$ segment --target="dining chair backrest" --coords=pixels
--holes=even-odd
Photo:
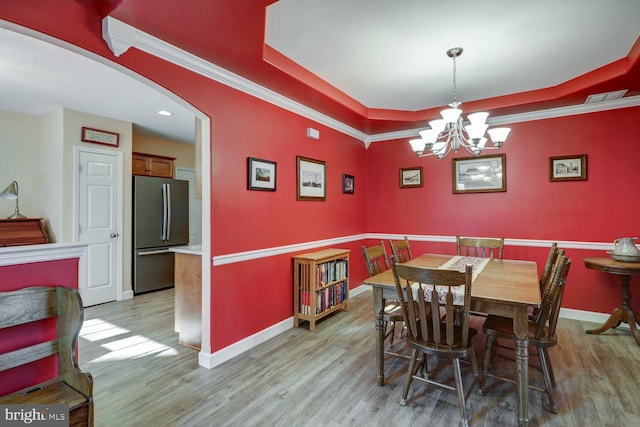
[[[550,282],[552,269],[556,261],[558,254],[558,249],[557,242],[553,242],[549,251],[545,266],[541,275],[539,284],[540,288],[540,292],[541,296],[544,296]],[[535,308],[532,315],[534,319],[537,319],[540,311],[540,308]]]
[[[458,350],[469,346],[469,310],[471,299],[472,266],[467,264],[465,272],[461,272],[453,270],[435,269],[399,264],[392,257],[392,266],[398,298],[403,308],[407,330],[407,340],[421,343],[424,347],[429,347],[444,352]],[[464,297],[462,306],[454,306],[454,293],[452,288],[464,285]],[[462,308],[462,316],[457,319],[453,312],[456,307]],[[425,298],[425,292],[430,292],[430,298]],[[416,287],[415,294],[412,284]],[[459,318],[460,324],[456,324]]]
[[[458,236],[457,234],[456,239],[457,255],[469,256],[495,259],[502,259],[504,243],[504,236],[497,238],[487,238],[465,237]]]
[[[369,275],[373,276],[383,272],[389,269],[389,262],[386,251],[385,246],[383,241],[381,240],[379,245],[367,248],[363,244],[362,250]]]
[[[389,243],[392,250],[392,254],[395,258],[397,263],[405,263],[413,258],[408,238],[406,235],[403,240],[389,240]]]
[[[571,264],[571,260],[565,256],[564,251],[560,250],[556,261],[552,269],[550,282],[547,291],[543,297],[540,313],[536,321],[537,327],[535,339],[541,339],[545,333],[545,328],[548,328],[547,337],[552,340],[555,336],[555,333],[567,278]]]

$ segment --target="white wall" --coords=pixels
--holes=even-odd
[[[0,192],[14,179],[19,183],[20,209],[26,217],[44,217],[51,242],[72,242],[74,238],[75,199],[74,188],[75,171],[74,158],[74,146],[82,145],[123,151],[123,186],[121,190],[123,199],[123,222],[120,234],[123,240],[123,291],[131,290],[131,246],[132,182],[131,171],[132,123],[96,116],[71,110],[60,109],[52,112],[42,117],[38,117],[0,110]],[[81,142],[81,130],[82,126],[119,133],[119,148]],[[16,201],[0,199],[0,218],[12,215]]]
[[[43,217],[44,213],[41,201],[42,195],[40,169],[40,121],[38,117],[0,110],[0,193],[14,180],[18,182],[19,188],[19,205],[21,213],[28,217]],[[13,213],[15,208],[15,200],[0,199],[0,218],[5,218]]]

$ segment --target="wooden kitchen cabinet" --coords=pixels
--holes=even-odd
[[[174,164],[175,158],[150,154],[133,152],[132,155],[132,175],[138,175],[151,176],[169,178],[173,178]]]

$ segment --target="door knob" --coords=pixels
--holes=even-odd
[[[110,234],[111,239],[112,238],[114,238],[118,237],[118,233],[113,232],[113,233]]]

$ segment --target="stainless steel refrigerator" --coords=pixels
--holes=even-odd
[[[168,288],[174,286],[174,253],[169,251],[170,246],[188,245],[189,239],[189,185],[188,181],[142,176],[133,176],[133,249],[132,278],[134,294],[138,294]]]

